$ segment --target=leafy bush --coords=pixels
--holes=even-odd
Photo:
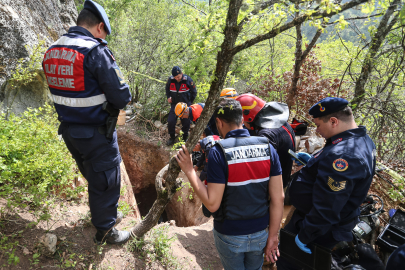
[[[73,197],[83,190],[83,188],[74,189],[70,187],[71,180],[77,176],[74,160],[71,158],[70,154],[62,140],[57,137],[57,129],[58,123],[54,108],[47,104],[44,108],[34,109],[27,109],[20,118],[12,113],[6,121],[4,113],[0,114],[0,197],[7,198],[9,206],[18,207],[24,207],[28,205],[38,213],[46,213],[50,202],[51,194],[58,194],[63,193],[64,196]]]

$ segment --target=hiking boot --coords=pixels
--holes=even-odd
[[[123,217],[123,213],[121,211],[117,211],[117,216],[115,225],[117,225],[122,221]]]
[[[183,141],[186,142],[188,138],[188,134],[183,134]]]
[[[107,242],[107,244],[122,244],[126,243],[129,239],[131,234],[127,231],[120,231],[114,228],[113,226],[113,228],[107,231],[97,230],[97,232],[94,238],[94,242],[99,245],[105,242]]]
[[[169,137],[171,138],[167,141],[166,145],[169,146],[173,145],[175,142],[175,137]]]

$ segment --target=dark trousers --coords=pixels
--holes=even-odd
[[[61,124],[59,131],[63,138],[67,147],[75,160],[81,173],[86,179],[88,183],[89,203],[93,224],[97,229],[107,231],[116,224],[118,202],[120,195],[120,162],[121,160],[118,148],[116,130],[112,140],[108,140],[105,135],[100,133],[99,128],[95,127]]]
[[[304,217],[299,214],[295,212],[292,217],[290,221],[285,227],[284,229],[292,233],[297,234],[299,233],[300,229],[300,225]],[[327,248],[331,249],[340,241],[336,241],[333,236],[331,231],[328,232],[328,233],[322,236],[317,238],[314,242]],[[303,268],[294,265],[290,263],[287,259],[285,259],[281,256],[277,261],[276,266],[277,264],[277,270],[300,270]]]
[[[175,126],[177,121],[177,117],[175,113],[175,105],[172,105],[169,113],[168,120],[168,132],[172,138],[173,137],[175,136]],[[190,119],[186,118],[181,118],[182,128],[182,130],[184,134],[184,136],[187,136],[189,132],[191,122]]]

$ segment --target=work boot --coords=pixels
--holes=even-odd
[[[168,140],[166,144],[168,145],[166,146],[170,146],[174,144],[175,142],[175,136],[171,136],[169,140]]]
[[[183,134],[183,141],[186,142],[188,138],[188,134]]]
[[[117,225],[122,221],[123,217],[123,213],[121,211],[117,211],[117,216],[115,225]]]
[[[131,234],[127,231],[120,231],[113,227],[113,228],[107,231],[97,230],[97,232],[94,238],[94,242],[99,245],[105,242],[109,244],[122,244],[126,243],[129,239]]]

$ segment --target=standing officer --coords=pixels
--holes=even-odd
[[[110,25],[106,14],[102,6],[90,0],[86,0],[77,20],[77,26],[73,27],[50,47],[44,55],[43,66],[54,102],[60,124],[58,133],[62,135],[67,147],[76,161],[81,172],[88,182],[89,201],[93,224],[97,230],[95,241],[99,243],[105,241],[110,244],[116,244],[125,243],[131,235],[126,231],[119,231],[113,227],[119,222],[117,218],[117,208],[120,195],[120,166],[121,158],[117,142],[117,136],[115,130],[111,139],[106,138],[106,121],[109,115],[102,107],[103,103],[107,102],[116,109],[121,109],[132,99],[129,89],[111,51],[107,47],[106,36],[111,33]]]
[[[279,255],[278,250],[278,233],[282,216],[284,196],[282,186],[281,169],[277,154],[266,138],[250,136],[248,131],[242,127],[242,109],[240,103],[233,99],[227,98],[221,100],[215,112],[216,122],[219,133],[224,139],[216,143],[211,149],[208,156],[207,187],[200,181],[194,170],[190,155],[184,145],[175,158],[187,176],[194,190],[208,210],[214,214],[214,232],[215,244],[225,270],[261,269],[264,251],[268,260],[275,261]]]
[[[252,94],[242,94],[235,99],[240,102],[243,110],[244,124],[247,129],[255,131],[257,136],[266,137],[278,153],[282,169],[283,186],[286,187],[290,179],[293,162],[290,155],[288,154],[288,150],[295,151],[295,135],[293,130],[287,122],[289,115],[289,111],[286,104],[275,102],[267,102]]]
[[[307,165],[301,169],[292,182],[290,188],[290,199],[296,209],[290,221],[284,229],[296,234],[295,241],[298,247],[305,252],[311,253],[311,250],[306,246],[310,243],[316,243],[331,250],[339,241],[352,241],[352,230],[356,225],[360,212],[359,207],[365,199],[373,178],[375,166],[375,145],[368,135],[365,127],[356,125],[351,109],[348,105],[348,101],[342,98],[328,97],[315,104],[309,111],[317,128],[317,132],[327,139],[325,147],[308,160]],[[277,264],[277,269],[281,270],[290,269],[300,269],[281,257]]]
[[[174,66],[172,70],[172,76],[169,77],[166,86],[166,94],[168,101],[171,105],[171,109],[169,113],[168,120],[168,132],[171,138],[167,141],[167,145],[173,145],[175,141],[175,127],[177,119],[175,112],[175,107],[179,102],[183,102],[190,106],[193,102],[197,94],[196,87],[192,79],[188,76],[182,73],[181,69],[177,66]],[[187,118],[182,118],[181,121],[182,122],[183,140],[186,141],[188,137],[188,133],[190,128],[190,120]]]

